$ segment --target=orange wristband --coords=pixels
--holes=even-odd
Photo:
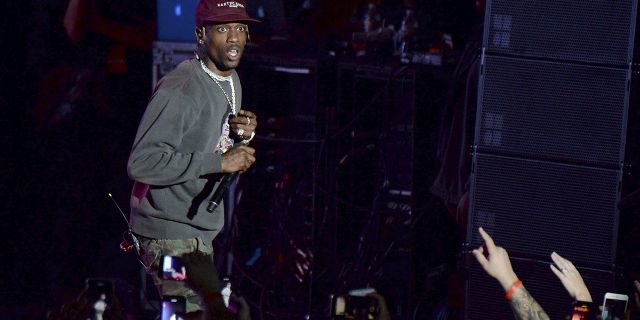
[[[511,298],[519,287],[522,285],[522,281],[520,280],[518,280],[510,289],[505,295],[505,300],[510,300]]]

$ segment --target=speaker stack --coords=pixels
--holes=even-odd
[[[619,200],[623,165],[637,1],[494,0],[487,3],[473,158],[470,212],[467,242],[472,249],[483,244],[477,230],[481,226],[511,255],[513,267],[527,288],[553,320],[569,314],[571,299],[549,268],[551,252],[555,251],[576,264],[597,304],[607,291],[613,289],[619,212],[616,205]],[[504,294],[496,281],[488,276],[471,257],[467,263],[469,274],[466,293],[466,319],[505,319],[511,317],[511,311],[502,298]]]

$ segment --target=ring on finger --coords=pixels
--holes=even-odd
[[[250,125],[251,121],[252,120],[248,117],[246,118],[247,120],[247,125]]]
[[[236,132],[238,136],[244,136],[244,129],[240,128],[236,131]]]

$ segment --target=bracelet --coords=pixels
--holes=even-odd
[[[593,302],[589,302],[585,301],[575,300],[573,303],[574,311],[581,311],[587,313],[597,309],[597,307]]]
[[[520,280],[519,280],[515,282],[515,283],[505,295],[505,300],[510,300],[511,298],[519,287],[522,285],[522,281]]]

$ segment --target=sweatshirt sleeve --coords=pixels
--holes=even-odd
[[[181,143],[186,131],[195,121],[199,114],[198,109],[193,99],[181,93],[158,91],[152,98],[141,120],[127,166],[128,173],[131,179],[147,184],[164,186],[181,183],[190,180],[196,179],[203,175],[221,172],[221,155],[210,151],[203,151],[181,152],[177,150]]]

